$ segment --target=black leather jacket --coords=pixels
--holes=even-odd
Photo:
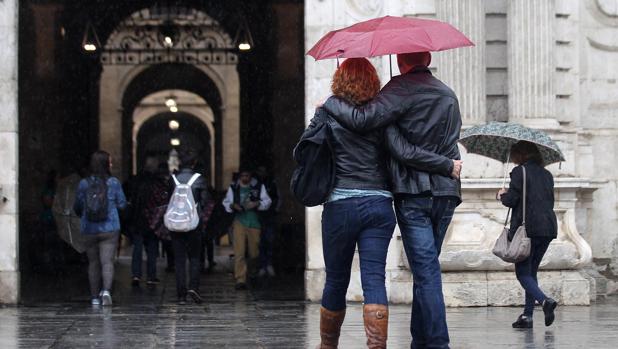
[[[322,108],[317,108],[314,117],[306,131],[308,131],[315,126],[317,122],[325,122],[329,124],[332,133],[331,142],[335,156],[336,170],[335,188],[358,189],[385,190],[390,189],[386,165],[387,153],[383,143],[383,131],[379,129],[359,135],[343,127]]]
[[[451,89],[433,76],[427,67],[417,67],[408,73],[394,77],[370,103],[357,107],[340,98],[330,97],[323,106],[334,118],[348,129],[363,134],[393,123],[386,131],[386,143],[392,155],[389,166],[391,175],[392,191],[397,194],[404,194],[442,196],[453,196],[461,199],[461,182],[450,177],[453,164],[451,159],[461,159],[457,144],[460,133],[461,119],[457,97]],[[443,155],[438,158],[435,154]]]

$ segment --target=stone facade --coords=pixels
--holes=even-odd
[[[2,162],[0,169],[0,235],[1,239],[0,248],[0,303],[14,303],[18,301],[19,293],[18,240],[18,129],[17,65],[18,59],[17,21],[18,5],[16,0],[6,0],[0,2],[0,32],[4,33],[0,37],[0,96],[0,104],[2,108],[0,112],[0,158]]]
[[[437,18],[452,23],[472,39],[477,47],[434,53],[434,73],[453,88],[459,97],[464,127],[495,120],[516,122],[547,131],[557,141],[568,161],[547,168],[556,176],[556,211],[559,222],[559,236],[552,244],[543,262],[539,276],[542,287],[565,304],[587,304],[598,295],[618,290],[618,234],[614,228],[618,222],[617,175],[613,168],[618,156],[618,82],[618,8],[613,0],[552,0],[492,1],[470,0],[358,1],[310,0],[305,3],[305,26],[307,51],[325,32],[371,18],[386,15]],[[495,161],[467,153],[462,148],[464,167],[463,192],[464,202],[458,209],[446,237],[441,257],[446,303],[451,306],[517,305],[523,303],[523,295],[510,266],[491,255],[491,248],[501,229],[506,211],[493,197],[502,184],[502,177],[510,169]],[[320,208],[308,208],[307,213],[307,247],[306,294],[308,299],[319,301],[324,280],[324,267],[321,249]],[[400,235],[396,230],[390,246],[387,264],[387,289],[391,302],[410,302],[412,282]],[[336,66],[334,61],[316,61],[306,57],[306,120],[312,116],[314,105],[329,92],[329,83]],[[356,258],[347,299],[362,301],[358,262]],[[385,84],[388,79],[388,57],[373,59]]]

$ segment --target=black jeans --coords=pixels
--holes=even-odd
[[[133,243],[132,266],[132,273],[133,277],[142,278],[143,248],[145,246],[147,257],[147,276],[149,280],[154,280],[156,277],[156,269],[158,250],[158,240],[152,231],[144,230],[141,232],[135,232],[132,236]]]
[[[182,298],[187,294],[186,271],[186,265],[187,257],[189,260],[189,289],[199,291],[200,269],[201,233],[197,230],[187,232],[170,232],[171,235],[175,258],[177,295]]]
[[[525,305],[523,315],[527,317],[532,317],[534,309],[535,301],[541,303],[547,298],[538,285],[537,276],[537,272],[542,259],[552,239],[551,238],[537,237],[531,237],[531,249],[530,256],[526,259],[515,264],[515,271],[518,280],[525,291]]]

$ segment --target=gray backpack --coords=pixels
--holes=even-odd
[[[175,183],[175,188],[168,205],[167,210],[164,216],[164,225],[169,231],[176,232],[188,232],[196,229],[199,224],[200,218],[198,213],[197,206],[192,191],[191,187],[200,176],[200,173],[195,173],[186,184],[181,184],[173,174],[172,176]]]

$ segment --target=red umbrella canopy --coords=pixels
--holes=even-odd
[[[307,54],[313,57],[317,60],[344,57],[342,58],[371,57],[392,54],[433,51],[440,51],[455,48],[475,45],[467,37],[454,27],[447,23],[435,20],[386,16],[362,22],[342,29],[329,32],[312,47]]]

